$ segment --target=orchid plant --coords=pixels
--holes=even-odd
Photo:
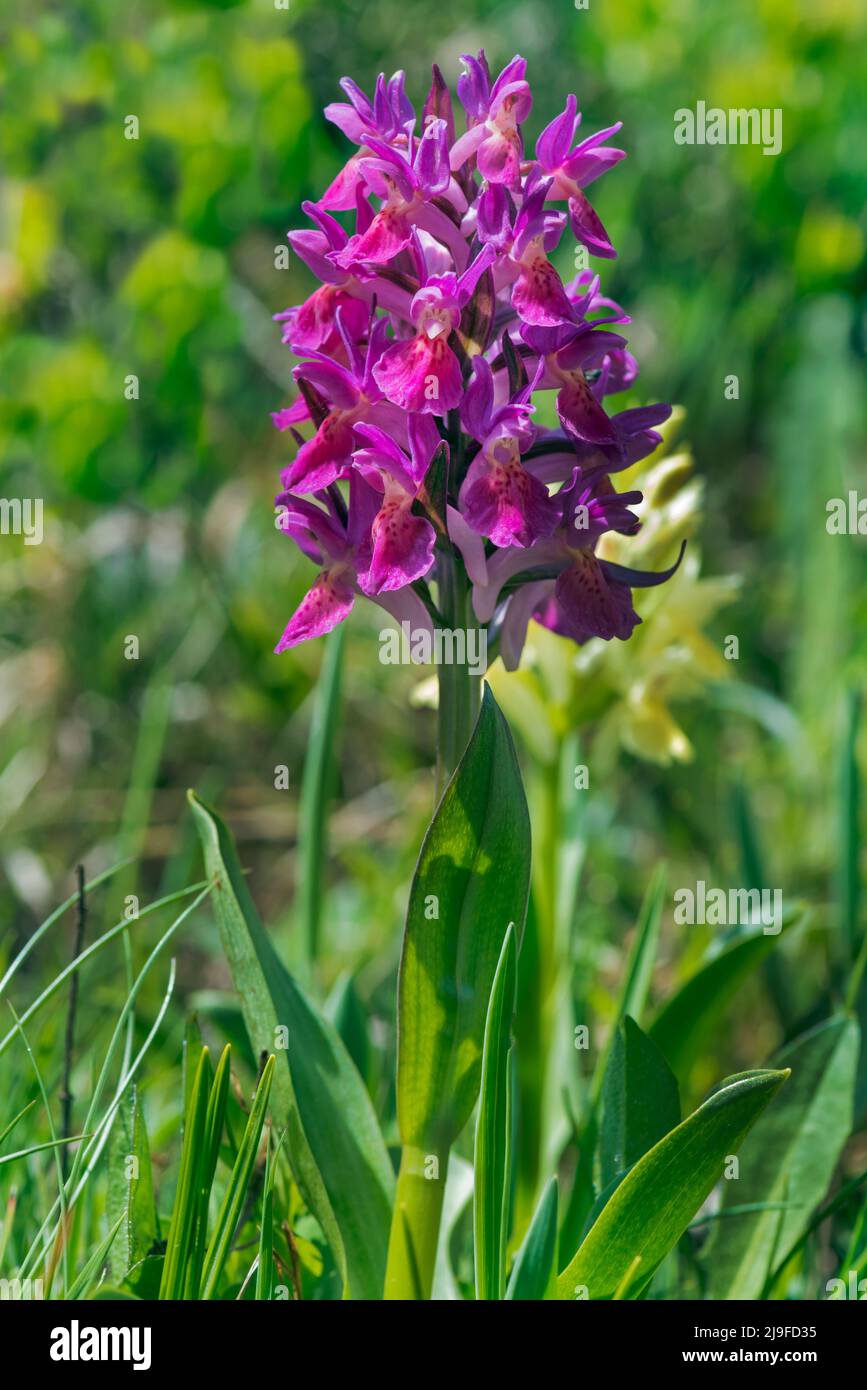
[[[527,153],[522,127],[533,107],[524,58],[516,57],[493,80],[483,52],[466,58],[457,89],[466,127],[459,135],[451,96],[438,67],[420,116],[406,97],[403,73],[378,79],[372,101],[348,78],[341,83],[348,99],[325,112],[357,148],[319,201],[303,205],[311,226],[288,234],[293,248],[321,283],[304,303],[277,315],[294,356],[298,398],[273,417],[297,444],[278,495],[279,525],[320,570],[278,642],[278,653],[337,628],[362,594],[413,630],[481,633],[488,658],[518,668],[530,623],[575,643],[627,641],[641,621],[632,590],[663,584],[681,564],[653,570],[630,567],[628,545],[649,517],[641,490],[618,490],[612,479],[655,453],[669,405],[610,410],[609,401],[634,383],[638,368],[620,331],[630,320],[586,262],[616,253],[584,190],[625,156],[611,141],[619,124],[575,143],[581,118],[573,95]],[[520,949],[530,893],[530,817],[511,735],[494,697],[465,663],[438,664],[438,804],[420,852],[409,900],[398,983],[396,1112],[402,1150],[397,1183],[366,1094],[336,1036],[317,1032],[296,986],[266,980],[277,969],[249,905],[223,904],[229,960],[236,958],[244,918],[245,967],[237,967],[248,1030],[257,1050],[269,1046],[268,1007],[293,1015],[312,1052],[276,1074],[275,1089],[292,1121],[296,1181],[332,1245],[348,1291],[358,1297],[427,1298],[432,1295],[450,1153],[474,1114],[474,1285],[477,1298],[549,1297],[558,1269],[557,1297],[617,1297],[642,1290],[720,1174],[718,1168],[786,1078],[769,1070],[736,1079],[681,1125],[676,1081],[654,1043],[637,1024],[647,986],[644,965],[630,965],[628,976],[646,983],[623,998],[613,1053],[601,1052],[582,1135],[580,1163],[559,1232],[575,1254],[558,1261],[556,1186],[540,1192],[537,1171],[512,1174],[512,1100],[531,1143],[538,1118],[512,1073]],[[624,1048],[645,1067],[659,1102],[629,1174],[610,1094],[620,1095]],[[225,858],[225,834],[199,809],[220,901],[234,875]],[[327,1132],[311,1101],[304,1066],[341,1091]],[[574,279],[565,284],[551,258],[568,228],[580,247]],[[620,1186],[602,1207],[591,1172],[598,1131],[602,1137],[602,1175]],[[643,958],[659,926],[659,887],[637,947]],[[507,1287],[509,1243],[526,1236]],[[636,1247],[634,1210],[644,1212]]]

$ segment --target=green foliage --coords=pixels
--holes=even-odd
[[[512,1127],[511,1120],[513,1047],[511,1034],[516,984],[517,950],[514,924],[509,923],[492,986],[485,1027],[479,1100],[474,1147],[474,1238],[476,1299],[503,1299],[505,1290],[506,1258],[511,1170]]]
[[[392,1170],[368,1094],[336,1031],[314,1007],[280,962],[263,927],[244,879],[230,835],[216,814],[190,792],[190,802],[202,842],[206,868],[215,883],[215,907],[224,949],[240,998],[250,1040],[256,1053],[276,1047],[279,1064],[275,1073],[275,1104],[280,1123],[286,1127],[289,1153],[300,1189],[326,1234],[348,1290],[355,1297],[377,1297],[382,1291],[392,1192]]]
[[[756,1120],[788,1076],[787,1072],[759,1071],[728,1079],[696,1112],[657,1143],[628,1173],[603,1208],[584,1240],[558,1279],[559,1299],[635,1297],[649,1282],[665,1255],[672,1249],[722,1173],[726,1158],[735,1152]]]
[[[815,1028],[781,1051],[773,1060],[776,1067],[791,1069],[791,1079],[776,1104],[761,1117],[741,1148],[739,1181],[726,1183],[719,1220],[704,1253],[708,1277],[708,1294],[713,1298],[750,1299],[760,1298],[769,1274],[798,1241],[813,1212],[828,1191],[839,1157],[852,1128],[852,1101],[860,1030],[854,1020],[837,1018]],[[739,1208],[763,1205],[768,1209],[737,1214]]]
[[[599,1140],[600,1188],[606,1189],[629,1169],[652,1147],[680,1122],[680,1103],[677,1082],[660,1050],[627,1014],[617,1030],[606,1071],[602,1095],[602,1111]]]
[[[432,1149],[448,1148],[469,1118],[478,1093],[486,1015],[496,966],[510,923],[519,935],[524,927],[530,873],[530,828],[525,799],[511,735],[487,686],[479,719],[465,755],[445,791],[423,843],[410,895],[398,987],[398,1021],[397,1110],[403,1144]]]
[[[0,495],[45,498],[44,544],[0,536],[0,993],[15,1006],[0,1036],[0,1275],[45,1276],[50,1297],[153,1298],[167,1279],[176,1296],[329,1298],[382,1295],[399,1139],[427,1154],[453,1147],[435,1183],[417,1175],[436,1297],[495,1296],[544,1298],[569,1258],[594,1296],[826,1298],[829,1251],[844,1282],[867,1258],[863,1150],[867,1095],[867,938],[862,856],[867,609],[859,538],[827,535],[825,504],[855,485],[867,445],[863,311],[865,139],[862,6],[715,5],[596,6],[589,17],[558,1],[503,0],[294,1],[288,13],[256,4],[6,0],[0,48],[4,190],[0,253]],[[379,617],[358,608],[340,639],[276,658],[271,650],[310,573],[273,526],[272,500],[292,447],[268,419],[291,395],[291,364],[271,318],[313,287],[296,256],[281,268],[286,231],[341,166],[347,144],[318,114],[348,71],[369,91],[376,71],[405,67],[414,97],[426,90],[431,56],[459,50],[471,29],[496,65],[522,50],[535,81],[534,134],[577,92],[587,133],[622,118],[627,161],[598,185],[598,208],[621,253],[599,272],[630,314],[643,373],[619,404],[683,402],[697,471],[690,513],[708,576],[743,576],[738,598],[717,618],[710,588],[693,591],[697,614],[647,619],[630,647],[604,653],[623,683],[601,726],[600,653],[590,644],[558,669],[537,632],[545,718],[529,697],[513,719],[530,816],[508,731],[486,701],[487,772],[443,801],[413,886],[396,1036],[398,941],[417,848],[429,817],[435,723],[413,669],[383,668],[376,658]],[[698,881],[780,889],[809,909],[779,937],[674,924],[670,888]],[[676,147],[671,122],[677,105],[754,106],[784,107],[784,152]],[[517,964],[513,1089],[503,1092],[504,1025],[485,1051],[485,1030],[509,921],[517,949],[524,915],[528,818],[534,831],[533,898]],[[641,760],[622,751],[617,728],[693,691],[684,671],[717,671],[728,632],[741,644],[728,679],[685,707],[682,744],[651,717]],[[771,1073],[730,1084],[678,1126],[670,1066],[689,1110],[714,1081],[769,1056],[793,1074],[777,1095]],[[183,791],[191,782],[227,809],[268,930],[255,911],[224,828],[198,801],[185,819]],[[72,977],[82,980],[72,1061],[72,1133],[60,1124],[67,1002]],[[88,862],[86,948],[71,960],[71,870]],[[739,1154],[742,1175],[701,1206],[725,1143]],[[274,1054],[270,1099],[247,1116],[262,1050]],[[674,1215],[664,1216],[660,1152],[682,1168]],[[473,1111],[481,1087],[477,1184],[478,1238],[470,1199]],[[207,845],[207,883],[196,879],[199,834]],[[426,895],[442,895],[439,919],[424,918]],[[663,744],[685,759],[659,773]]]

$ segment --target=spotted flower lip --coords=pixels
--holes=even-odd
[[[289,246],[318,282],[301,303],[275,314],[285,344],[298,360],[293,373],[300,397],[273,413],[274,424],[297,448],[282,472],[280,527],[319,568],[314,584],[286,627],[278,651],[329,631],[348,616],[359,594],[418,626],[443,620],[443,566],[457,567],[471,589],[473,611],[509,667],[518,664],[529,623],[538,622],[577,641],[627,639],[638,622],[631,590],[667,580],[680,562],[654,574],[611,563],[599,546],[606,535],[634,536],[641,493],[611,481],[654,450],[670,407],[637,403],[638,366],[624,334],[630,316],[603,292],[596,269],[584,269],[565,282],[559,271],[570,234],[604,262],[615,250],[585,190],[625,156],[612,142],[620,123],[577,141],[581,118],[575,96],[529,145],[523,128],[534,108],[526,61],[518,54],[494,77],[483,52],[464,56],[455,104],[438,67],[421,107],[410,102],[403,72],[377,77],[371,96],[348,77],[341,82],[345,100],[328,105],[325,115],[353,145],[345,164],[319,200],[302,205],[309,225],[289,232]]]

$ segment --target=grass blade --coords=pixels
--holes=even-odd
[[[79,1275],[65,1295],[65,1301],[77,1301],[85,1298],[96,1281],[102,1268],[106,1261],[115,1238],[123,1221],[123,1217],[119,1217],[111,1228],[105,1238],[92,1254],[86,1262]]]
[[[275,1058],[272,1054],[267,1060],[260,1079],[233,1169],[208,1249],[203,1271],[201,1293],[202,1300],[208,1300],[214,1297],[242,1211],[254,1165],[269,1101],[274,1072]]]
[[[475,1135],[474,1181],[475,1286],[477,1300],[501,1300],[505,1293],[505,1272],[511,1168],[511,1111],[512,1047],[511,1031],[516,989],[517,955],[514,925],[509,924],[493,981],[485,1028],[479,1103]]]
[[[200,1173],[204,1162],[205,1128],[210,1088],[208,1048],[203,1048],[198,1061],[185,1120],[180,1168],[167,1241],[159,1296],[161,1300],[174,1300],[183,1297],[187,1262],[194,1234],[200,1186]]]

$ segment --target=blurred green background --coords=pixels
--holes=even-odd
[[[0,951],[8,958],[70,886],[80,857],[93,872],[127,852],[141,857],[122,887],[149,896],[200,876],[183,794],[189,784],[219,803],[236,832],[266,919],[292,948],[298,791],[322,643],[276,658],[271,648],[310,578],[310,567],[273,528],[273,498],[288,445],[268,417],[289,399],[291,362],[270,317],[311,291],[305,267],[275,268],[275,249],[341,165],[347,145],[319,113],[347,72],[369,91],[378,72],[406,68],[412,98],[423,100],[433,59],[454,83],[461,53],[485,46],[493,68],[522,51],[536,95],[531,136],[576,92],[587,132],[621,119],[628,159],[594,188],[594,202],[621,256],[600,264],[604,287],[633,314],[630,342],[642,365],[635,401],[678,401],[706,493],[700,539],[705,575],[741,575],[739,597],[712,622],[711,641],[740,638],[733,679],[682,710],[693,761],[665,769],[618,752],[594,787],[580,925],[596,964],[615,963],[654,864],[665,854],[676,882],[731,882],[751,852],[765,854],[765,881],[814,904],[817,937],[859,907],[851,867],[841,901],[837,846],[849,692],[863,685],[867,650],[865,538],[826,535],[825,501],[867,484],[865,262],[867,163],[867,11],[861,0],[592,0],[586,11],[565,0],[333,0],[276,7],[272,0],[5,1],[2,28],[2,249],[0,253],[0,495],[45,498],[44,544],[0,537]],[[434,715],[409,703],[419,675],[377,663],[378,616],[360,606],[349,624],[322,985],[352,967],[386,1027],[393,1026],[393,977],[409,875],[431,802]],[[696,104],[783,108],[783,153],[767,158],[758,147],[676,146],[672,114]],[[180,949],[180,994],[227,980],[204,918]],[[779,1036],[780,1024],[762,1005],[742,1036],[720,1041],[727,1065],[756,1063]],[[110,998],[114,983],[108,962],[89,987],[94,1001]],[[738,376],[739,399],[725,399],[725,378]],[[281,764],[289,770],[289,791],[273,785]],[[139,638],[139,659],[127,659],[127,637]]]

